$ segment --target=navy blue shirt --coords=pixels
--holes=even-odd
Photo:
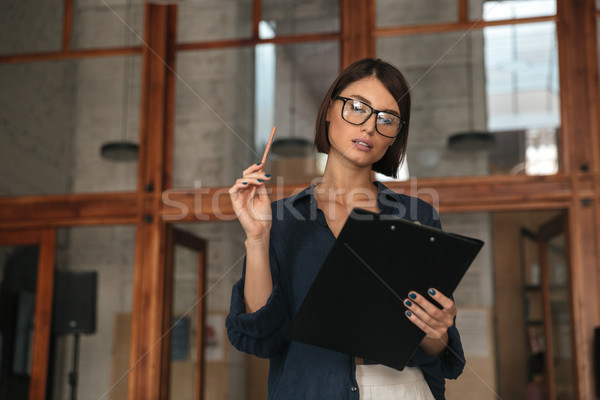
[[[243,276],[233,287],[230,311],[226,323],[229,340],[238,350],[269,359],[268,400],[319,400],[359,400],[359,389],[355,377],[356,367],[352,355],[337,352],[287,339],[286,334],[290,324],[335,240],[335,236],[327,225],[324,213],[318,208],[312,185],[298,194],[272,203],[273,220],[270,236],[270,265],[273,281],[273,291],[265,306],[253,313],[246,313],[244,293],[245,260]],[[419,347],[407,366],[420,368],[436,400],[445,399],[445,378],[457,379],[466,364],[457,328],[453,326],[448,330],[449,342],[447,348],[438,356],[427,355]],[[432,206],[422,200],[393,192],[380,182],[374,182],[378,190],[377,206],[382,214],[393,215],[434,227],[441,227],[438,214]],[[390,318],[403,318],[403,315],[390,315]]]

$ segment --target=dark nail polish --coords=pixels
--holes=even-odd
[[[258,179],[258,182],[262,183],[263,181],[264,180]]]
[[[410,317],[412,314],[411,312],[407,310],[406,313],[406,315]]]
[[[409,300],[405,300],[405,305],[409,307],[412,306],[412,302]]]
[[[269,174],[265,174],[266,179],[267,178],[270,178],[272,176]]]
[[[436,294],[436,291],[433,289],[429,289],[429,291],[428,291],[431,296],[432,294],[432,296]]]
[[[243,185],[247,185],[247,182],[242,182]]]
[[[262,162],[260,162],[256,163],[257,166],[262,164],[260,163]]]
[[[410,292],[409,297],[413,299],[413,300],[417,298],[417,295],[415,293],[411,293]]]

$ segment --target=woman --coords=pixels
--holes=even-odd
[[[434,289],[425,294],[412,292],[405,301],[406,313],[389,318],[408,318],[426,333],[425,337],[406,368],[399,371],[337,352],[288,340],[285,335],[312,282],[352,209],[357,207],[384,214],[391,214],[439,228],[439,218],[435,210],[427,203],[392,191],[379,182],[372,182],[372,170],[395,178],[399,165],[405,156],[408,134],[410,99],[406,80],[396,68],[380,60],[364,59],[354,63],[341,73],[329,90],[321,106],[317,120],[315,143],[318,151],[329,154],[322,181],[293,196],[271,203],[264,185],[271,177],[262,171],[261,163],[248,167],[230,190],[232,204],[246,235],[246,257],[243,276],[233,289],[230,313],[226,322],[230,341],[239,350],[270,359],[268,398],[272,400],[283,399],[438,399],[444,399],[445,378],[458,378],[464,366],[464,357],[458,333],[454,324],[456,309],[453,301]],[[430,302],[434,298],[444,309],[439,309]]]

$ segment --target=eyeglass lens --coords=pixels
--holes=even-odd
[[[374,111],[373,108],[359,101],[352,99],[341,99],[345,101],[342,112],[343,119],[352,124],[360,125],[366,122]],[[401,126],[401,122],[400,118],[392,114],[384,112],[378,112],[376,115],[376,130],[382,135],[390,137],[395,137],[399,131]]]

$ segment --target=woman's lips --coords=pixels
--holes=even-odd
[[[355,147],[363,151],[368,151],[372,149],[374,147],[373,146],[369,141],[360,139],[353,139],[352,141]]]

